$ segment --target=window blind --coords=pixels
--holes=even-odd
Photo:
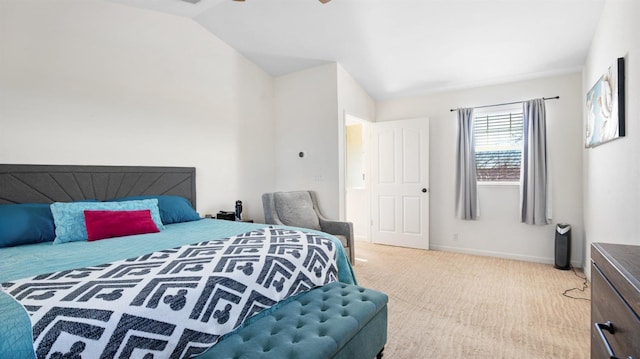
[[[476,155],[476,169],[478,182],[519,181],[523,130],[523,115],[520,111],[513,113],[485,114],[474,117],[474,135]]]
[[[474,120],[475,143],[476,148],[495,147],[501,147],[520,146],[522,141],[523,129],[523,113],[507,113],[505,114],[476,116]]]

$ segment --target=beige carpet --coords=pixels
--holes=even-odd
[[[422,358],[589,358],[590,349],[590,301],[566,298],[561,294],[567,289],[581,286],[583,281],[571,271],[557,270],[548,265],[446,252],[418,250],[356,242],[356,257],[366,261],[356,260],[355,271],[360,285],[382,291],[389,295],[388,341],[385,350],[385,359]],[[571,292],[575,297],[589,297],[588,288],[585,293]]]

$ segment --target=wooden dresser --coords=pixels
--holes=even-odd
[[[591,359],[600,358],[640,359],[640,246],[625,245],[602,243],[593,243],[591,253],[592,263],[591,270],[592,292],[591,320],[593,325],[591,329]]]

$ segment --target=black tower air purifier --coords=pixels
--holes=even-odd
[[[562,270],[569,270],[571,267],[570,263],[571,249],[571,226],[568,224],[563,224],[561,223],[556,226],[555,237],[555,261],[554,268]]]

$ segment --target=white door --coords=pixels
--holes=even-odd
[[[373,127],[372,160],[372,235],[374,243],[425,249],[429,249],[429,120],[425,118],[393,121],[375,123]]]

